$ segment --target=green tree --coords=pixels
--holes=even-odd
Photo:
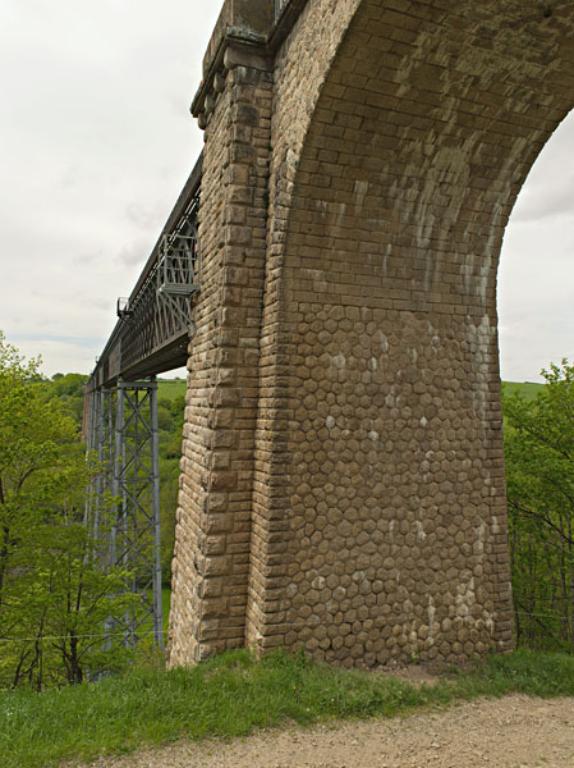
[[[43,382],[43,388],[47,396],[57,398],[61,401],[64,406],[67,413],[72,416],[78,425],[81,426],[83,416],[84,398],[85,388],[88,378],[85,374],[71,373],[65,374],[59,373],[54,375],[50,381]]]
[[[160,492],[161,526],[162,576],[164,585],[169,588],[171,577],[171,563],[173,555],[175,535],[175,522],[179,484],[182,436],[185,406],[185,398],[182,394],[170,400],[163,398],[159,400],[160,452],[160,475],[161,479]]]
[[[516,394],[504,397],[505,439],[513,581],[517,626],[520,640],[537,644],[571,644],[574,640],[574,367],[564,360],[560,366],[553,365],[543,373],[546,383],[535,399],[527,400]]]
[[[51,683],[80,682],[85,676],[118,665],[120,642],[109,643],[105,651],[102,636],[104,621],[123,616],[130,598],[121,594],[126,575],[118,570],[104,570],[83,522],[86,487],[95,468],[86,462],[84,450],[78,439],[77,423],[57,400],[48,396],[39,376],[37,360],[26,362],[14,347],[6,343],[4,335],[0,333],[0,685],[16,686],[26,683],[40,689]]]

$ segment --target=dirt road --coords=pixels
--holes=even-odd
[[[294,728],[259,733],[246,739],[226,744],[211,742],[198,745],[184,743],[115,760],[100,760],[97,768],[485,768],[574,768],[574,699],[545,701],[514,696],[497,701],[485,700],[452,708],[444,712],[417,715],[402,719],[339,723],[306,730]]]

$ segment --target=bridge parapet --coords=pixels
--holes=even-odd
[[[213,110],[218,97],[223,91],[227,71],[237,65],[237,54],[228,50],[240,48],[242,65],[248,65],[259,70],[265,70],[296,21],[308,0],[225,0],[224,4],[207,48],[203,61],[203,78],[192,105],[192,114],[197,117],[200,128],[204,129]],[[251,53],[249,61],[245,58]]]
[[[210,71],[226,39],[230,37],[236,37],[244,41],[250,41],[254,44],[265,44],[273,24],[277,10],[273,0],[226,0],[217,21],[203,60],[203,70],[204,78],[209,77]],[[283,0],[283,5],[289,0]]]

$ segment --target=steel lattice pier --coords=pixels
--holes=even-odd
[[[124,632],[126,644],[133,646],[141,635],[151,632],[158,647],[163,648],[162,585],[160,551],[160,496],[157,382],[151,378],[135,382],[118,381],[113,387],[100,389],[90,394],[87,443],[98,464],[98,469],[88,493],[86,523],[92,535],[95,555],[103,568],[120,566],[128,575],[124,589],[139,596],[136,606],[126,614],[124,627],[114,626],[114,633]]]

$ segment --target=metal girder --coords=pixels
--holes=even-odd
[[[93,550],[103,568],[119,566],[130,574],[124,589],[140,597],[135,608],[126,615],[124,625],[113,629],[114,633],[123,632],[126,644],[133,646],[150,625],[157,647],[164,648],[161,581],[160,536],[160,507],[159,446],[157,396],[157,383],[154,378],[143,381],[131,382],[118,381],[114,387],[90,392],[89,399],[86,440],[88,447],[97,458],[99,470],[88,493],[86,520],[94,545]]]
[[[200,261],[197,243],[197,227],[200,197],[202,162],[200,157],[178,201],[129,298],[117,300],[118,322],[98,362],[88,385],[89,391],[112,385],[120,378],[127,380],[137,380],[185,365],[189,340],[192,331],[191,314],[193,299],[199,288],[199,271]]]
[[[192,296],[198,291],[197,276],[199,263],[196,230],[199,199],[198,194],[176,230],[162,237],[157,260],[140,290],[133,299],[129,300],[119,314],[124,325],[121,348],[121,368],[130,369],[175,340],[190,333]]]
[[[112,443],[108,436],[111,432],[113,423],[113,415],[111,409],[111,396],[109,390],[100,389],[89,393],[86,397],[88,416],[84,429],[84,436],[88,453],[97,461],[99,470],[93,479],[88,489],[86,504],[85,524],[89,531],[92,539],[95,556],[101,557],[97,551],[101,542],[101,526],[106,494],[111,491]]]

